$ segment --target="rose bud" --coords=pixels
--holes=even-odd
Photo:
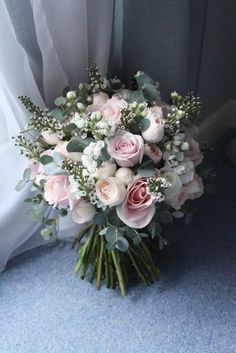
[[[104,178],[113,176],[115,173],[117,168],[115,163],[110,160],[106,161],[104,161],[100,166],[97,171],[97,174],[98,178]]]
[[[143,130],[142,135],[145,141],[152,143],[157,143],[161,141],[163,139],[164,135],[164,123],[162,109],[156,106],[152,108],[149,108],[149,111],[146,117],[150,122],[150,126],[144,131]]]
[[[90,203],[82,199],[80,199],[76,204],[73,209],[72,212],[72,218],[74,221],[75,222],[81,224],[91,221],[96,213],[96,210],[94,206]]]
[[[126,167],[122,167],[118,169],[115,174],[115,177],[121,180],[126,186],[133,180],[134,174],[132,170]]]

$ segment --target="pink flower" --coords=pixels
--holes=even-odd
[[[80,199],[75,205],[72,211],[72,218],[74,221],[75,222],[81,224],[88,222],[90,222],[93,218],[96,212],[96,210],[94,206],[90,203],[82,199]]]
[[[146,155],[153,160],[156,165],[159,161],[160,161],[162,157],[162,153],[159,147],[155,144],[145,144],[144,147],[144,154]]]
[[[119,123],[121,118],[121,110],[127,106],[128,105],[126,101],[118,95],[114,95],[111,99],[107,100],[107,101],[100,111],[100,112],[104,119],[113,121]]]
[[[185,189],[189,199],[193,200],[193,199],[201,197],[204,192],[204,188],[202,180],[202,178],[195,173],[192,181],[185,185]]]
[[[124,183],[119,179],[115,177],[105,177],[107,178],[102,178],[97,181],[96,185],[96,189],[97,197],[105,204],[110,206],[110,207],[118,205],[123,202],[126,196],[126,189]]]
[[[44,192],[44,197],[48,203],[54,206],[58,205],[60,203],[67,205],[69,204],[68,191],[67,193],[68,184],[68,180],[67,176],[63,175],[54,175],[52,176],[48,176],[46,177],[46,181],[44,185],[44,189],[45,193]]]
[[[114,158],[117,164],[122,167],[132,167],[141,162],[143,157],[144,151],[144,143],[142,137],[128,132],[124,133],[116,136],[108,142],[108,152],[111,157]]]
[[[129,226],[135,228],[143,228],[149,224],[155,213],[155,202],[151,195],[147,193],[147,182],[146,178],[140,176],[136,176],[133,183],[129,186],[127,190],[127,194],[126,198],[122,204],[116,207],[117,214],[121,220],[123,222]]]
[[[109,97],[106,93],[102,92],[98,92],[100,93],[95,93],[93,96],[93,105],[98,105],[102,106],[106,103],[109,98]]]
[[[69,153],[67,150],[67,146],[69,142],[67,141],[61,141],[58,143],[57,144],[54,149],[54,152],[57,152],[63,155],[64,157],[68,159],[70,158]]]
[[[199,143],[197,141],[190,137],[187,137],[186,140],[187,141],[189,145],[189,149],[186,151],[185,152],[185,156],[187,157],[193,162],[194,166],[195,166],[199,165],[202,161],[203,159],[203,155],[199,147]]]
[[[156,106],[148,109],[148,113],[146,117],[150,122],[150,126],[144,131],[142,133],[144,140],[150,143],[157,143],[161,141],[163,139],[164,135],[164,123],[162,109]]]

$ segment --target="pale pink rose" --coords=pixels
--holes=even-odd
[[[81,224],[91,221],[96,213],[96,210],[94,206],[90,203],[82,199],[80,199],[74,206],[73,210],[72,211],[72,218],[74,221],[75,222]]]
[[[98,105],[102,106],[106,103],[109,98],[109,97],[106,93],[102,92],[98,92],[100,93],[95,93],[93,96],[93,103],[94,105]]]
[[[155,213],[155,201],[152,197],[147,191],[147,179],[137,175],[134,179],[133,183],[129,186],[127,190],[127,194],[126,198],[122,204],[116,207],[117,214],[121,220],[123,222],[129,226],[133,228],[143,228],[149,224]]]
[[[199,143],[197,141],[190,137],[187,137],[186,140],[187,141],[189,145],[189,149],[186,151],[185,152],[185,156],[187,157],[193,162],[194,166],[195,166],[199,165],[202,161],[203,159],[203,155],[199,147]]]
[[[46,176],[46,181],[44,185],[44,197],[48,203],[54,206],[56,206],[60,203],[66,205],[70,204],[69,203],[68,192],[67,193],[68,184],[68,180],[67,176],[63,175],[55,175],[51,176]]]
[[[161,141],[163,139],[164,135],[164,123],[162,110],[160,107],[156,106],[148,109],[148,113],[146,117],[150,122],[150,126],[144,131],[142,133],[144,140],[150,143],[157,143]]]
[[[107,101],[104,105],[100,111],[100,112],[104,119],[113,121],[119,123],[121,118],[121,110],[126,107],[127,107],[128,103],[122,98],[118,95],[114,95],[111,99],[107,100]]]
[[[189,199],[193,200],[193,199],[201,197],[204,192],[204,188],[202,180],[202,178],[195,173],[192,181],[185,185],[185,189]]]
[[[69,153],[67,150],[67,146],[69,142],[70,141],[61,141],[58,143],[57,144],[54,149],[54,152],[57,152],[61,154],[66,158],[68,159],[70,158]]]
[[[124,183],[119,179],[115,177],[107,177],[105,178],[99,179],[96,184],[96,192],[99,199],[105,204],[111,206],[109,207],[115,206],[123,202],[126,196],[126,189]]]
[[[148,156],[149,158],[153,160],[156,165],[159,161],[160,161],[162,157],[162,153],[159,147],[155,144],[145,144],[144,147],[144,154]]]
[[[182,187],[179,192],[178,194],[177,194],[173,197],[167,200],[166,201],[167,204],[171,206],[176,210],[179,210],[181,207],[185,202],[188,198],[188,194],[185,187]]]
[[[108,152],[111,157],[114,158],[117,164],[122,167],[132,167],[141,162],[143,157],[144,151],[144,143],[142,137],[128,132],[123,133],[116,136],[108,142]]]

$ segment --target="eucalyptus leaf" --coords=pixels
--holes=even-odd
[[[46,164],[44,167],[45,172],[50,175],[56,175],[65,173],[65,172],[62,168],[58,166],[56,162],[51,162],[53,163]]]
[[[62,106],[66,104],[66,98],[62,96],[58,97],[57,97],[54,102],[56,104],[54,105],[61,106]]]
[[[15,187],[16,192],[17,191],[20,191],[26,186],[27,182],[28,181],[22,180],[20,181],[19,181]]]
[[[123,252],[127,251],[129,247],[129,242],[123,237],[119,237],[116,242],[116,248],[119,250]]]
[[[95,224],[102,225],[106,222],[106,218],[104,214],[100,213],[99,213],[95,214],[95,215],[93,219],[93,221]]]
[[[63,162],[65,158],[61,153],[57,152],[53,152],[53,156],[52,154],[53,160],[58,163],[59,163]]]
[[[83,148],[81,145],[80,141],[78,140],[72,140],[66,145],[68,146],[66,148],[68,152],[83,152],[84,149]]]
[[[150,124],[150,120],[146,118],[142,118],[140,122],[139,121],[139,126],[141,130],[141,131],[145,131],[149,128],[151,123]]]
[[[53,162],[53,158],[52,157],[47,155],[44,155],[40,157],[39,162],[44,165],[46,165],[52,162]]]
[[[54,109],[50,111],[50,115],[54,118],[60,121],[60,122],[64,121],[66,117],[63,114],[62,110],[61,110],[57,108]]]
[[[26,168],[23,174],[23,180],[27,182],[29,181],[31,174],[31,169],[30,168]]]
[[[152,80],[149,75],[148,75],[143,72],[139,72],[137,76],[137,74],[134,76],[136,81],[139,86],[143,86],[146,83],[151,83],[152,81]]]
[[[156,100],[159,94],[159,92],[156,87],[153,83],[144,83],[144,85],[142,87],[143,92],[145,97],[149,100],[151,101]]]
[[[138,91],[132,91],[129,96],[128,101],[130,103],[134,102],[141,103],[145,101],[143,94],[141,90],[136,90]]]
[[[154,175],[156,171],[155,169],[155,165],[153,161],[152,160],[148,160],[141,164],[142,165],[138,168],[137,172],[140,176],[149,177]]]
[[[107,146],[105,145],[100,152],[100,159],[101,157],[102,161],[106,161],[110,159],[111,158],[107,151]]]
[[[37,210],[31,209],[29,210],[28,210],[26,214],[28,218],[34,222],[39,222],[39,223],[43,221],[43,214],[42,210]]]
[[[73,131],[77,129],[77,125],[73,123],[67,125],[63,128],[63,132],[64,132],[66,136],[70,136],[72,132]]]

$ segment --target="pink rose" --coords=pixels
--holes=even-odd
[[[151,195],[147,193],[147,179],[140,176],[136,176],[133,183],[129,186],[127,190],[127,194],[126,198],[122,204],[116,207],[117,214],[121,220],[123,222],[129,226],[135,228],[143,228],[149,224],[155,213],[155,202]]]
[[[119,179],[115,177],[105,177],[107,178],[102,178],[97,181],[95,186],[96,188],[97,197],[105,204],[110,206],[110,207],[118,205],[123,202],[126,196],[126,189],[124,183]]]
[[[102,92],[98,92],[100,93],[95,93],[93,96],[93,105],[98,105],[102,106],[106,103],[109,98],[109,97],[106,93]]]
[[[155,144],[145,144],[144,147],[144,154],[148,156],[149,158],[153,160],[156,165],[159,161],[160,161],[162,157],[162,153],[159,147]]]
[[[118,95],[114,95],[111,99],[107,100],[107,101],[100,111],[100,112],[104,119],[109,120],[119,123],[121,118],[121,110],[127,106],[128,104],[125,100]]]
[[[114,158],[117,164],[122,167],[132,167],[141,162],[143,157],[144,151],[144,143],[142,137],[128,132],[124,132],[124,133],[116,136],[108,142],[108,152],[111,157]]]
[[[54,175],[52,176],[48,176],[46,177],[46,181],[44,185],[44,189],[45,193],[44,192],[44,197],[48,203],[54,206],[58,205],[60,203],[67,205],[69,204],[68,191],[67,193],[68,184],[68,180],[67,176],[63,175]]]
[[[164,123],[162,109],[156,106],[148,109],[148,113],[146,117],[150,122],[150,126],[144,131],[142,133],[144,140],[150,143],[157,143],[161,141],[163,139],[164,135]]]
[[[185,185],[185,189],[189,199],[193,200],[193,199],[201,197],[204,192],[204,188],[202,180],[202,178],[195,173],[192,181]]]
[[[185,152],[185,156],[187,157],[193,162],[194,166],[195,166],[199,165],[202,161],[203,159],[203,155],[199,147],[199,143],[197,141],[190,137],[187,137],[186,140],[187,141],[189,145],[189,149],[186,151]]]

